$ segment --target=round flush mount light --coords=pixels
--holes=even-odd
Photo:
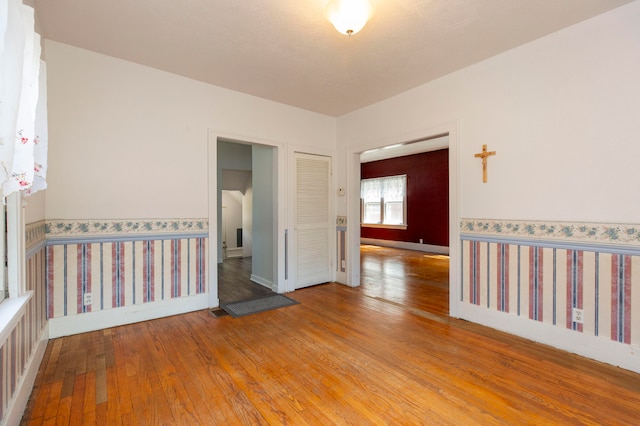
[[[360,31],[375,12],[375,4],[373,0],[330,0],[325,7],[325,16],[340,33],[350,36]]]

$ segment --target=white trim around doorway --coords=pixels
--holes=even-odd
[[[208,129],[207,141],[208,157],[208,219],[209,223],[208,232],[209,298],[209,307],[219,307],[217,266],[218,262],[218,237],[217,186],[218,182],[217,163],[217,144],[219,140],[271,147],[276,148],[276,162],[273,169],[277,171],[277,219],[274,225],[274,232],[276,242],[274,250],[277,254],[274,259],[274,280],[273,287],[279,293],[286,293],[288,286],[284,271],[285,259],[284,237],[286,228],[286,217],[287,207],[286,202],[287,180],[286,167],[280,167],[287,164],[287,144],[268,140],[253,136],[234,134],[228,133],[213,129]]]
[[[453,121],[427,128],[415,132],[381,140],[373,141],[347,149],[347,192],[348,196],[347,205],[347,256],[349,265],[347,279],[347,285],[353,287],[360,286],[360,198],[360,154],[365,151],[403,143],[410,141],[427,140],[448,134],[449,164],[449,248],[450,255],[449,286],[449,314],[453,317],[459,317],[460,311],[460,275],[461,271],[460,246],[459,177],[459,125],[457,121]]]

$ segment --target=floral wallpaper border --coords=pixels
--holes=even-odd
[[[45,240],[46,236],[46,224],[44,220],[28,224],[25,227],[25,243],[26,247],[30,247],[39,242]]]
[[[640,245],[640,224],[609,224],[597,223],[565,222],[519,221],[508,220],[462,219],[460,225],[460,233],[470,233],[496,236],[536,238],[580,242],[634,245]]]
[[[462,219],[460,223],[460,232],[465,233],[510,237],[535,238],[581,242],[640,245],[640,224],[615,224],[568,222],[521,221],[513,220],[489,219]],[[117,220],[51,220],[35,222],[26,226],[25,232],[27,247],[46,237],[66,237],[100,235],[121,235],[129,233],[144,234],[183,233],[200,233],[208,231],[208,219],[121,219]],[[338,226],[346,224],[346,217],[338,217],[336,222]]]
[[[46,237],[67,237],[101,235],[121,235],[129,233],[144,234],[186,233],[195,232],[199,233],[208,231],[208,219],[121,219],[117,220],[50,220],[46,221]]]

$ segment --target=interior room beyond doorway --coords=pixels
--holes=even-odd
[[[263,293],[270,293],[277,289],[276,268],[277,256],[274,247],[277,211],[274,200],[276,177],[275,148],[254,143],[225,140],[217,140],[216,147],[216,187],[217,228],[217,257],[218,271],[216,291],[219,302],[228,303],[254,297]]]

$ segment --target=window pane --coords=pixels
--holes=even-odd
[[[380,203],[371,203],[369,202],[364,204],[364,214],[363,223],[380,223],[381,220],[380,215]]]
[[[385,202],[384,224],[396,225],[403,224],[404,220],[403,207],[403,202]]]
[[[406,193],[407,175],[398,175],[385,177],[366,179],[361,180],[362,218],[362,224],[368,224],[401,225],[406,226]]]

